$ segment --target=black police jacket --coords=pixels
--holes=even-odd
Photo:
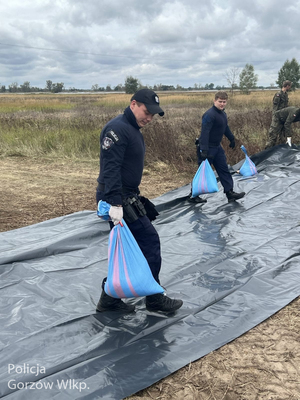
[[[128,106],[124,112],[107,123],[102,130],[100,137],[100,172],[97,180],[101,189],[101,199],[112,205],[122,205],[122,197],[128,193],[138,193],[138,187],[140,184],[142,177],[144,162],[145,148],[144,139],[137,123],[134,115]]]
[[[199,140],[200,148],[202,150],[208,151],[210,147],[216,147],[220,145],[223,135],[224,135],[228,138],[230,142],[234,140],[234,136],[230,129],[228,125],[227,116],[224,110],[219,110],[217,107],[213,106],[203,114],[202,120],[202,124],[201,133]]]

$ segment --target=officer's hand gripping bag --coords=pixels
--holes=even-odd
[[[102,219],[106,221],[110,221],[109,210],[111,206],[107,202],[100,200],[98,203],[97,211],[97,215]]]
[[[122,218],[123,227],[119,224],[112,229],[109,236],[108,251],[108,273],[106,282],[104,288],[105,292],[110,296],[116,298],[128,298],[146,296],[164,292],[164,290],[154,279],[147,261],[126,223]],[[110,205],[103,201],[99,201],[97,213],[100,217],[105,217],[108,213]]]
[[[252,161],[247,154],[246,148],[242,145],[241,144],[241,148],[244,153],[245,153],[246,157],[246,158],[242,166],[239,171],[239,175],[240,174],[247,177],[247,176],[251,176],[257,174],[257,170],[255,165]]]
[[[192,197],[195,197],[201,194],[217,192],[218,190],[218,186],[216,178],[211,166],[208,160],[207,159],[201,163],[193,179],[192,184]]]

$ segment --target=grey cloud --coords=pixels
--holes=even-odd
[[[83,8],[82,0],[69,0],[69,22],[85,26],[93,24],[94,25],[108,25],[113,21],[118,20],[119,23],[129,25],[142,23],[141,22],[146,19],[150,19],[158,13],[162,6],[163,2],[155,0],[150,2],[146,0],[128,0],[125,2],[122,0],[113,0],[115,1],[107,0],[91,0],[87,2]]]
[[[84,3],[80,0],[32,2],[28,0],[11,0],[8,6],[0,5],[2,20],[0,28],[0,42],[11,44],[11,46],[0,45],[0,82],[11,82],[13,75],[18,82],[36,79],[32,84],[36,86],[47,79],[65,81],[66,85],[78,87],[83,83],[87,88],[96,83],[103,87],[108,83],[115,85],[124,81],[127,75],[133,75],[145,83],[153,84],[158,82],[191,86],[201,79],[202,84],[212,81],[216,84],[225,84],[224,71],[233,66],[242,68],[247,63],[253,64],[256,71],[265,80],[260,84],[269,84],[269,78],[276,79],[278,71],[287,58],[297,57],[299,53],[298,36],[300,1],[287,0],[283,5],[281,0],[254,0],[250,2],[242,2],[238,0],[224,0],[220,2],[213,0],[183,0],[164,2],[156,0],[151,2],[144,0],[90,0]],[[7,66],[11,67],[9,72]]]

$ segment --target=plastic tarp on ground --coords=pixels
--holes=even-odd
[[[207,204],[191,204],[186,201],[190,184],[154,199],[161,213],[155,224],[161,239],[163,260],[161,283],[168,289],[168,294],[185,300],[183,307],[171,316],[147,312],[143,298],[129,300],[137,305],[136,313],[126,315],[117,313],[95,313],[95,306],[99,298],[101,281],[107,271],[108,224],[97,217],[95,211],[84,211],[0,234],[0,347],[0,397],[11,399],[121,399],[144,388],[236,338],[281,309],[300,294],[299,242],[300,220],[300,149],[283,145],[252,156],[259,174],[245,179],[232,171],[236,191],[246,191],[245,199],[229,204],[221,188],[218,193],[206,195]]]

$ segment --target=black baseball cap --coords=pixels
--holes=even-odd
[[[136,101],[144,104],[149,112],[152,114],[158,114],[163,117],[164,113],[164,112],[159,105],[159,98],[157,94],[153,91],[149,89],[145,88],[138,91],[132,96],[131,101],[136,99]]]

